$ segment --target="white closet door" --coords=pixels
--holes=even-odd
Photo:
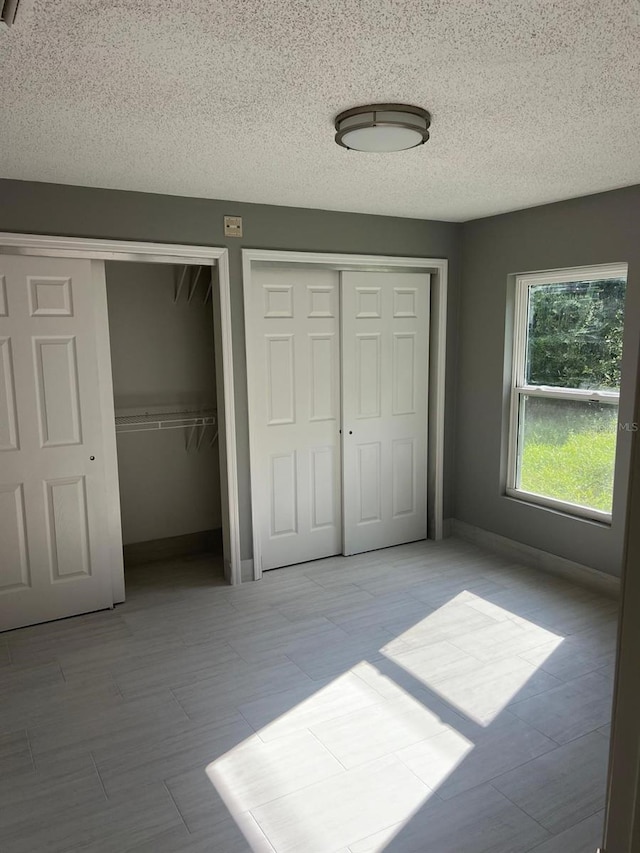
[[[106,525],[102,428],[99,398],[91,260],[0,256],[0,629],[8,629],[110,607],[113,601]]]
[[[256,270],[252,278],[252,293],[247,294],[247,327],[250,419],[252,434],[252,473],[254,521],[259,527],[263,570],[338,554],[341,550],[339,379],[339,274],[330,270],[274,269]]]
[[[430,279],[429,274],[365,272],[343,272],[342,277],[341,327],[342,359],[344,554],[348,555],[426,538],[427,454],[427,403]]]

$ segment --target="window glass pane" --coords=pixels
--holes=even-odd
[[[517,488],[532,493],[610,513],[612,506],[614,464],[618,422],[618,406],[596,403],[534,397],[522,394],[521,398]]]
[[[625,291],[627,285],[624,278],[538,285],[532,285],[529,289],[526,378],[527,384],[598,390],[619,390]]]

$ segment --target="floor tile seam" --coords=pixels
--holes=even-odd
[[[319,590],[326,591],[326,588],[324,587],[311,577],[310,577],[305,573],[303,571],[302,575],[314,585]]]
[[[438,789],[430,786],[413,770],[399,754],[402,750],[412,746],[416,746],[418,744],[414,743],[401,748],[391,753],[408,771],[426,787],[430,795],[428,799],[435,797],[439,803],[443,804],[445,801],[438,793]],[[432,737],[436,737],[443,732],[438,732],[430,737],[416,743],[421,743],[432,739]]]
[[[288,645],[298,642],[303,643],[309,641],[314,641],[322,638],[325,626],[316,633],[312,634],[307,637],[295,639],[289,642]],[[275,654],[283,656],[285,653],[276,650],[280,643],[277,643],[275,647],[266,649],[266,651],[271,654]],[[235,646],[231,646],[234,652],[240,656],[244,661],[250,665],[257,665],[247,660]],[[286,640],[282,645],[287,646]],[[328,629],[330,626],[326,626]]]
[[[602,674],[600,671],[607,668],[611,665],[607,664],[601,665],[603,666],[598,666],[593,670],[587,673],[583,673],[583,674],[572,679],[567,680],[567,684],[589,675],[595,675],[599,679],[606,683],[610,683],[611,681],[610,677]],[[613,693],[613,685],[611,688],[612,695]]]
[[[289,692],[289,689],[279,690],[275,692],[266,692],[255,698],[240,698],[239,703],[235,705],[229,705],[228,708],[240,714],[247,722],[250,727],[257,733],[254,726],[248,721],[240,709],[240,705],[248,704],[248,703],[262,699],[271,698]],[[190,716],[176,695],[173,688],[168,688],[179,706],[190,722],[206,725],[207,723]],[[300,674],[305,676],[308,681],[315,683],[312,679],[303,672],[294,662],[287,658],[288,662],[295,666],[300,670]],[[217,710],[221,710],[225,707],[223,705]],[[255,664],[249,664],[252,666],[260,666]]]
[[[447,636],[444,638],[458,650],[468,655],[481,664],[486,665],[497,663],[510,658],[517,658],[530,665],[533,665],[531,663],[521,658],[520,654],[514,654],[507,653],[503,656],[487,658],[483,658],[464,648],[459,643],[461,637],[457,635]],[[474,633],[474,629],[460,636],[464,637]]]
[[[544,664],[539,665],[538,670],[542,670],[546,673],[558,679],[562,682],[562,685],[566,685],[570,682],[587,675],[597,672],[598,666],[581,671],[579,675],[568,678],[554,673],[551,669],[547,669]]]
[[[385,604],[380,599],[389,598],[396,600],[390,603],[406,604],[411,602],[416,603],[416,599],[408,595],[405,589],[394,588],[390,590],[386,590],[379,594],[373,594],[368,591],[367,585],[361,585],[357,583],[353,583],[359,592],[369,593],[369,598],[356,606],[366,609],[374,609],[379,608]],[[329,610],[346,610],[349,612],[354,608],[339,602],[327,609]],[[336,594],[340,593],[339,589]]]
[[[575,587],[570,587],[565,590],[552,590],[544,604],[535,608],[535,612],[543,616],[546,609],[551,609],[551,618],[563,617],[577,619],[593,619],[593,628],[602,621],[606,621],[617,613],[618,602],[604,598],[575,598]],[[571,596],[569,600],[562,597],[567,595]],[[565,609],[561,608],[564,603]],[[580,630],[589,630],[589,628]]]
[[[360,769],[371,763],[390,757],[396,757],[403,765],[406,763],[395,754],[402,749],[414,746],[442,734],[451,728],[446,724],[442,723],[442,728],[427,737],[420,737],[407,743],[400,747],[395,748],[371,758],[366,759],[350,766],[345,765],[339,757],[331,750],[329,746],[322,741],[320,736],[309,728],[310,733],[316,737],[322,745],[333,754],[347,770],[355,770]],[[417,777],[421,783],[431,791],[430,786],[419,777]],[[332,723],[342,718],[336,718],[326,722]],[[359,709],[351,713],[355,714],[364,709]],[[410,769],[407,765],[407,769],[411,771],[413,775],[417,775]]]
[[[415,600],[413,596],[408,593],[406,586],[392,586],[392,591],[395,593],[399,593],[407,597],[407,600]],[[371,578],[366,581],[354,581],[353,585],[366,592],[369,591],[366,584],[371,584]],[[379,598],[387,592],[377,594],[371,593],[375,599]],[[386,580],[386,576],[383,572],[379,577]]]
[[[546,748],[538,754],[530,758],[524,760],[518,764],[511,767],[507,770],[503,770],[488,778],[458,792],[450,797],[439,796],[444,803],[454,799],[457,796],[469,792],[485,784],[492,784],[502,776],[520,769],[524,767],[537,759],[554,752],[560,746],[554,741],[552,741],[553,745]],[[441,787],[447,786],[445,781]],[[455,774],[455,769],[452,775]]]
[[[317,743],[330,755],[338,762],[343,769],[344,772],[348,772],[350,768],[348,768],[336,754],[324,743],[321,740],[309,726],[304,730],[306,730]]]
[[[600,729],[604,726],[610,725],[609,723],[605,723],[594,726],[594,728],[584,731],[577,735],[568,739],[569,740],[558,741],[558,746],[567,746],[589,735],[597,735],[600,737],[608,738],[609,736],[601,734]]]
[[[232,646],[233,649],[240,658],[242,662],[243,662],[248,666],[252,666],[261,665],[256,663],[251,661],[246,657],[239,651],[234,647]]]
[[[191,835],[193,834],[189,827],[187,822],[174,796],[167,783],[167,780],[162,780],[162,784],[169,796],[173,805],[176,810],[178,815],[188,834]]]
[[[516,808],[526,816],[535,822],[548,836],[544,841],[547,841],[554,836],[554,833],[532,815],[522,806],[517,803],[510,797],[494,785],[493,782],[488,782],[491,788],[506,799]]]
[[[105,800],[109,803],[109,797],[106,790],[103,779],[98,767],[93,751],[89,751],[89,753],[93,766],[101,787]]]
[[[189,722],[198,722],[190,716],[176,695],[173,688],[167,687],[175,702],[178,706]]]
[[[268,805],[272,805],[307,790],[315,785],[326,782],[339,775],[344,775],[340,773],[317,780],[287,793],[282,794],[270,800],[253,805],[250,809],[246,809],[235,813],[242,815],[250,815],[256,823],[271,845],[276,849],[275,842],[271,840],[266,830],[254,812],[261,809]],[[230,811],[231,816],[235,819],[236,815]],[[349,772],[345,767],[344,773]]]
[[[267,805],[271,805],[293,795],[295,795],[312,787],[323,782],[327,782],[336,776],[342,776],[343,772],[334,776],[329,776],[311,783],[286,794],[281,795],[265,803],[253,806],[252,808],[240,813],[245,814],[250,814],[270,844],[277,850],[275,843],[271,839],[255,813],[255,811],[260,809]],[[361,770],[368,765],[373,764],[385,758],[389,758],[389,755],[376,758],[359,765],[353,768],[344,768],[344,773],[348,773],[355,770],[357,771]],[[429,791],[431,791],[422,780],[417,780]],[[336,849],[340,850],[344,849],[344,845],[343,845]],[[350,845],[358,842],[354,841],[353,842],[349,842]],[[339,759],[335,759],[343,766]],[[364,837],[366,838],[370,837],[370,835]],[[388,826],[392,826],[395,824],[391,824]]]
[[[367,709],[376,706],[389,702],[388,698],[380,695],[381,702],[377,700],[355,709],[347,710],[313,725],[322,725],[326,723],[332,723],[345,718],[354,714],[358,714]],[[325,745],[311,728],[310,726],[303,726],[284,733],[276,737],[265,740],[259,735],[262,729],[258,730],[247,720],[248,724],[252,727],[263,743],[273,743],[296,732],[307,731],[317,740],[321,743],[324,748],[330,751],[333,756],[342,764],[342,761],[329,750],[329,747]],[[268,723],[261,728],[266,728],[272,723]],[[243,717],[242,711],[239,710]],[[272,696],[276,694],[268,694]]]
[[[35,771],[37,771],[36,761],[34,756],[31,741],[31,737],[28,728],[25,728],[24,731],[27,742],[32,768]]]
[[[467,668],[461,671],[452,673],[448,672],[437,673],[429,676],[429,682],[423,682],[426,689],[436,694],[445,702],[450,705],[453,711],[459,715],[463,715],[471,721],[474,719],[448,699],[440,692],[440,688],[444,690],[450,681],[457,681],[468,676],[473,675],[477,672],[477,668],[468,668],[468,663],[478,663],[477,658],[470,661],[462,661],[460,660],[452,662],[455,667],[456,663],[464,663]],[[434,642],[421,646],[413,646],[405,650],[401,650],[395,653],[395,658],[386,658],[398,666],[403,667],[402,657],[407,655],[427,649],[431,646],[444,642],[450,643],[448,639]],[[475,725],[481,725],[479,722]]]
[[[326,681],[334,681],[338,676],[330,674],[317,679],[312,678],[289,654],[286,653],[282,655],[289,663],[297,668],[304,677],[315,684],[320,684]],[[346,674],[344,671],[339,675]],[[273,694],[264,694],[268,696]]]
[[[313,734],[310,730],[307,730],[318,742],[328,754],[340,764],[341,770],[297,787],[293,790],[279,795],[254,805],[251,808],[239,810],[234,813],[224,804],[230,816],[235,819],[235,814],[246,815],[251,815],[256,822],[260,825],[258,820],[254,814],[254,810],[259,809],[265,806],[299,793],[312,787],[317,784],[327,781],[337,776],[341,776],[352,768],[345,767],[339,759],[320,741]],[[171,782],[171,777],[163,783],[166,785]],[[260,826],[262,832],[266,835],[264,829]],[[273,743],[279,739],[274,740],[266,743]]]
[[[326,615],[323,617],[333,624],[337,629],[341,631],[346,635],[346,639],[353,637],[355,632],[350,632],[339,623],[335,621],[335,619],[330,616]],[[380,629],[387,630],[384,625],[377,625],[371,627],[374,629]]]
[[[365,841],[372,837],[372,835],[377,835],[397,826],[399,822],[397,821],[386,826],[373,833],[356,840],[357,841],[350,842],[346,849],[352,853],[355,845]],[[400,823],[398,832],[401,832],[405,824]],[[390,842],[393,843],[393,839],[397,836],[394,835]],[[372,853],[376,853],[375,852],[372,848]],[[345,848],[337,848],[341,850]]]
[[[571,830],[603,811],[603,807],[599,807],[589,814],[579,819],[579,820],[564,828],[559,832],[551,832],[551,839],[546,839],[525,851],[522,853],[535,853],[535,851],[540,849],[551,840],[557,838],[564,833]]]
[[[530,721],[518,716],[512,708],[511,705],[507,705],[504,710],[508,712],[522,723],[525,723],[537,732],[552,741],[558,747],[564,746],[565,743],[557,740],[550,735],[546,733],[540,728]],[[540,696],[544,695],[544,693],[538,694],[530,698],[537,698]],[[529,700],[521,700],[525,702]]]
[[[113,687],[116,695],[122,699],[123,703],[128,701],[123,694],[119,684],[117,682],[112,670],[110,669],[105,669],[100,674],[101,681],[105,682],[100,686],[105,687]],[[70,690],[75,689],[73,683],[68,680],[67,676],[65,676],[63,681],[68,685]],[[80,684],[76,686],[80,689],[82,689],[82,685]]]
[[[148,690],[144,690],[142,694],[138,694],[128,698],[122,694],[122,687],[118,682],[119,677],[135,678],[133,674],[139,670],[124,673],[120,676],[114,676],[114,683],[127,702],[150,693],[159,692],[164,689],[170,690],[188,688],[209,680],[217,678],[220,674],[207,674],[207,668],[211,666],[216,666],[219,664],[211,664],[207,664],[190,671],[189,674],[195,677],[185,684],[176,685],[172,686],[165,683],[164,678],[151,684]],[[238,661],[230,660],[228,661],[223,661],[222,665],[238,663]],[[200,673],[204,677],[197,677]],[[144,666],[139,669],[144,670]]]
[[[328,614],[337,608],[341,608],[345,606],[342,601],[337,600],[329,602],[307,602],[308,606],[307,610],[303,609],[303,616],[294,618],[286,612],[299,609],[297,605],[292,607],[291,603],[284,603],[273,608],[277,613],[288,621],[294,623],[310,618],[329,618]],[[376,600],[371,594],[370,598],[366,601],[365,606]],[[366,590],[360,590],[362,593]]]
[[[512,710],[516,707],[535,699],[539,699],[543,697],[548,698],[549,695],[564,689],[574,681],[582,677],[583,676],[579,676],[575,679],[565,680],[561,680],[561,683],[527,697],[510,701],[507,706]],[[569,698],[578,698],[578,694],[576,694],[574,690]],[[552,673],[547,673],[548,675],[552,675]]]
[[[569,628],[560,626],[556,623],[547,623],[542,621],[538,623],[540,628],[544,629],[563,637],[564,640],[568,640],[576,638],[584,631],[582,629],[575,631]],[[529,619],[532,614],[528,614],[525,618]]]
[[[234,710],[235,710],[246,723],[247,725],[254,733],[260,740],[263,743],[268,743],[268,741],[264,741],[260,736],[260,732],[250,721],[241,710],[240,706],[236,706]]]
[[[260,834],[268,846],[270,851],[265,851],[265,853],[279,853],[276,849],[275,845],[271,840],[262,826],[251,812],[248,812],[247,815],[248,819],[253,821],[257,830]]]
[[[588,676],[596,675],[603,684],[610,684],[610,680],[604,676],[599,674],[596,670],[592,670],[569,679],[559,679],[562,683],[527,698],[512,701],[508,705],[510,708],[529,701],[532,699],[544,696],[550,693],[556,692],[573,685],[575,691],[575,683],[580,680]],[[570,698],[578,698],[578,694],[574,692]],[[611,684],[611,696],[613,699],[613,687]],[[548,672],[547,674],[552,675],[555,679],[559,676],[553,676],[553,673]],[[591,691],[586,691],[588,696],[593,694]]]
[[[422,639],[415,638],[404,640],[398,640],[398,642],[402,642],[406,644],[406,648],[402,649],[395,654],[402,654],[421,650],[436,645],[445,644],[452,645],[449,635],[439,635],[431,637],[427,635]],[[456,651],[464,651],[455,646]]]
[[[530,661],[526,660],[522,655],[534,652],[545,645],[550,641],[546,640],[537,645],[518,653],[507,653],[503,656],[484,658],[480,657],[473,652],[463,648],[455,641],[459,639],[457,636],[453,639],[449,637],[445,638],[453,645],[461,651],[465,652],[476,659],[479,663],[488,664],[496,663],[509,658],[517,658],[523,662],[531,666],[536,666],[536,672],[543,668],[543,663],[537,666]],[[496,624],[504,624],[504,620],[496,620]],[[466,636],[475,632],[474,630],[467,632]],[[552,672],[547,674],[553,675]]]

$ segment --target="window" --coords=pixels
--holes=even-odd
[[[605,266],[549,273],[516,276],[516,294],[507,494],[583,516],[608,521],[611,517],[616,442],[618,430],[618,411],[626,273],[626,266]]]

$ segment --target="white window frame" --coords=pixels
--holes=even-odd
[[[515,278],[515,303],[513,336],[511,393],[509,423],[508,452],[506,491],[507,496],[553,509],[577,516],[611,524],[611,514],[577,504],[526,491],[516,486],[518,470],[518,448],[521,442],[520,401],[523,396],[602,403],[614,405],[619,404],[619,392],[595,391],[588,389],[567,389],[551,386],[529,385],[526,381],[526,371],[529,293],[531,286],[579,281],[627,278],[627,264],[610,264],[589,266],[548,272],[518,274]]]

